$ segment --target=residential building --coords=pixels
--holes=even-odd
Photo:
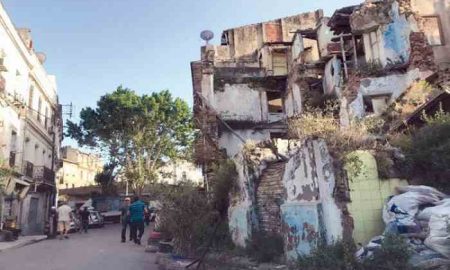
[[[78,149],[68,146],[63,147],[61,152],[62,160],[62,168],[59,170],[57,178],[58,184],[58,189],[64,189],[82,187],[96,185],[95,178],[96,175],[103,170],[104,163],[100,155],[84,152]]]
[[[58,101],[56,81],[54,76],[47,74],[44,65],[46,57],[43,53],[35,52],[30,30],[25,28],[16,28],[9,17],[2,5],[0,5],[0,66],[0,149],[1,157],[6,160],[16,174],[6,181],[6,197],[3,203],[2,216],[3,226],[19,228],[22,234],[43,234],[50,207],[54,205],[56,192],[55,181],[55,173],[58,168],[60,145],[62,138],[62,130],[61,107]]]
[[[201,59],[191,63],[194,104],[194,122],[200,133],[195,144],[195,160],[202,168],[208,184],[213,174],[212,168],[215,162],[228,158],[234,160],[238,173],[238,193],[232,198],[228,213],[229,225],[233,241],[238,245],[245,246],[254,231],[260,230],[281,235],[284,239],[287,258],[295,261],[299,254],[308,254],[316,243],[318,234],[329,243],[341,238],[354,240],[358,243],[365,243],[384,229],[381,212],[383,202],[396,187],[407,182],[393,175],[382,181],[377,169],[377,159],[369,152],[357,152],[366,170],[364,177],[344,177],[338,173],[325,141],[315,138],[305,141],[297,141],[288,133],[288,122],[298,117],[309,107],[320,109],[324,100],[332,98],[340,105],[339,120],[343,129],[357,120],[381,116],[396,102],[414,92],[421,98],[413,102],[411,114],[406,110],[397,113],[393,119],[405,124],[404,119],[417,123],[417,109],[426,101],[425,111],[436,110],[438,102],[447,106],[447,91],[432,99],[423,90],[428,82],[441,89],[450,81],[450,55],[447,42],[450,38],[450,0],[388,0],[378,1],[368,0],[359,5],[340,8],[327,18],[321,10],[266,22],[229,29],[222,33],[220,45],[206,45],[201,48]]]

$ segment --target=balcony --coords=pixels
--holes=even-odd
[[[44,166],[34,166],[34,164],[30,162],[26,161],[24,167],[24,175],[36,181],[43,182],[50,184],[55,184],[55,172],[51,170],[51,169]]]
[[[51,169],[44,166],[35,166],[34,169],[34,179],[39,180],[37,181],[44,182],[50,184],[55,184],[55,172],[51,170]]]

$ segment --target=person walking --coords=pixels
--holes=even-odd
[[[82,211],[80,211],[81,222],[82,226],[82,231],[83,229],[86,234],[88,231],[89,221],[90,215],[90,211],[89,211],[87,206],[85,206]],[[81,233],[81,230],[80,231]]]
[[[131,204],[129,208],[130,218],[131,230],[132,238],[136,244],[140,245],[141,243],[141,239],[144,232],[145,227],[144,222],[145,206],[144,202],[141,201],[137,195],[133,199],[133,203]]]
[[[69,206],[63,201],[62,203],[61,201],[61,206],[57,209],[58,217],[58,228],[60,232],[60,240],[64,240],[62,239],[64,238],[68,239],[69,238],[67,234],[70,229],[71,215],[72,210],[70,206]]]
[[[131,201],[129,197],[126,197],[124,200],[123,207],[122,205],[121,212],[121,222],[122,226],[121,237],[121,241],[122,243],[126,242],[126,231],[128,226],[130,227],[129,238],[130,241],[133,240],[131,231],[130,218],[129,211],[130,201]]]

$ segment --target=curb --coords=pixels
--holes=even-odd
[[[40,242],[44,240],[46,240],[49,238],[45,237],[47,238],[33,239],[28,241],[15,245],[1,249],[0,248],[0,253],[10,250],[11,250],[23,247]]]

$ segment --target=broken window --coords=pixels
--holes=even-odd
[[[378,30],[368,33],[364,34],[364,39],[366,52],[366,59],[369,61],[375,61],[380,60],[380,38],[378,32]]]
[[[272,53],[272,67],[274,76],[278,76],[287,75],[288,71],[286,50],[274,50]]]
[[[426,16],[424,17],[423,18],[423,30],[427,39],[429,44],[433,46],[437,46],[444,45],[443,37],[441,29],[441,25],[440,18],[439,16]]]
[[[391,96],[390,94],[381,94],[383,95],[369,96],[364,97],[364,101],[365,113],[367,114],[371,114],[380,115],[385,112],[388,106],[388,103]]]
[[[267,92],[268,108],[269,113],[283,113],[283,109],[282,98],[281,92]]]

